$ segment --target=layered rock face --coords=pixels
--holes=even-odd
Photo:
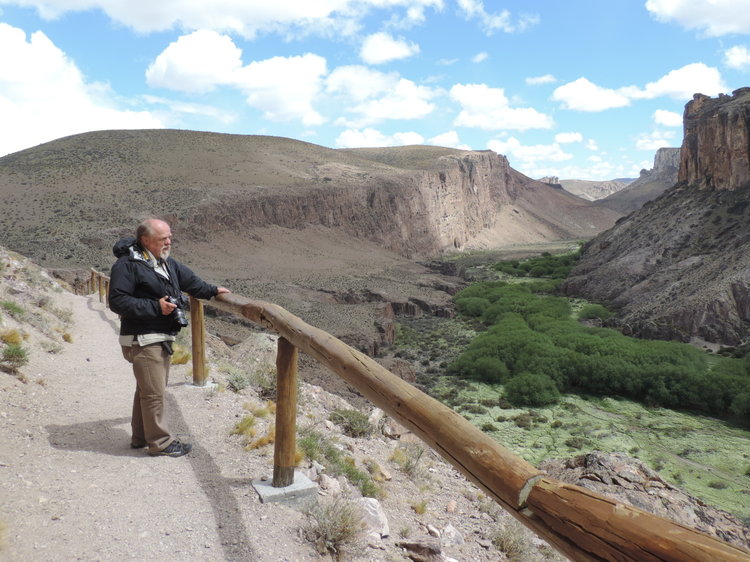
[[[369,240],[407,257],[436,257],[446,252],[475,247],[478,239],[488,232],[496,232],[504,243],[524,242],[529,237],[537,241],[589,237],[612,224],[619,214],[582,207],[570,195],[530,179],[512,169],[505,157],[490,151],[454,151],[438,156],[428,169],[393,169],[387,174],[364,173],[351,167],[332,163],[320,163],[311,174],[326,178],[326,185],[313,187],[294,193],[264,193],[259,195],[236,192],[216,195],[196,208],[189,222],[193,228],[230,229],[275,226],[294,228],[316,225],[340,230],[348,235]],[[519,236],[512,212],[532,223],[532,230]],[[504,217],[503,210],[512,214]]]
[[[748,132],[750,117],[750,89],[741,89],[733,95],[713,99],[698,95],[688,104],[685,113],[685,139],[681,151],[679,183],[590,242],[585,249],[582,259],[565,285],[566,292],[609,304],[619,312],[616,323],[627,333],[639,336],[687,341],[696,340],[734,346],[747,341],[750,334],[750,147]]]
[[[732,96],[720,96],[714,99],[699,93],[687,104],[684,113],[685,131],[679,176],[679,181],[703,188],[721,190],[731,190],[747,187],[750,182],[750,119],[748,115],[748,104],[750,104],[750,88],[742,88],[734,91]]]

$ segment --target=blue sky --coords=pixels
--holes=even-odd
[[[71,134],[103,129],[168,128],[290,137],[333,148],[427,144],[482,150],[488,148],[507,156],[512,167],[534,178],[552,174],[563,179],[608,179],[637,176],[641,168],[651,168],[657,147],[681,145],[683,105],[697,92],[712,96],[750,85],[750,0],[549,0],[545,1],[457,0],[220,0],[0,0],[0,156]]]

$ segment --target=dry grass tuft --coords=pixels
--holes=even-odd
[[[355,548],[363,535],[364,527],[361,514],[357,506],[350,500],[341,496],[337,496],[330,500],[313,503],[305,512],[307,519],[306,523],[301,530],[303,537],[312,543],[320,555],[331,555],[338,560],[347,558],[347,551]]]

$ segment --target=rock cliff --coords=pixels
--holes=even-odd
[[[732,95],[714,98],[698,95],[687,106],[685,112],[685,137],[681,151],[679,183],[590,242],[585,249],[581,261],[565,285],[565,291],[613,306],[619,313],[616,322],[625,332],[640,336],[688,341],[695,340],[735,346],[747,341],[750,334],[750,146],[748,134],[750,119],[750,89],[740,89]]]
[[[680,148],[659,148],[655,155],[653,168],[649,170],[641,170],[639,178],[629,184],[621,190],[597,201],[597,205],[615,210],[624,214],[632,212],[640,208],[648,201],[654,199],[676,183],[680,164]]]

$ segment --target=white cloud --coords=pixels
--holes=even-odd
[[[306,126],[321,125],[325,120],[313,107],[313,103],[320,92],[327,71],[325,58],[312,54],[288,57],[276,57],[243,65],[242,52],[229,37],[210,30],[199,30],[179,38],[168,46],[146,70],[147,83],[153,87],[162,87],[189,93],[205,93],[222,86],[238,89],[246,95],[247,104],[263,112],[265,118],[274,121],[285,121],[298,120]]]
[[[363,129],[349,129],[342,132],[337,138],[335,142],[337,147],[344,148],[374,147],[393,146],[401,146],[417,144],[424,144],[424,139],[420,134],[413,132],[406,132],[396,133],[392,135],[386,135],[376,129],[368,128]]]
[[[553,100],[561,102],[566,109],[592,112],[596,112],[630,105],[630,100],[624,95],[615,90],[604,88],[597,85],[582,77],[572,82],[567,83],[555,89],[552,95]]]
[[[654,122],[658,125],[670,127],[680,127],[683,123],[683,116],[678,113],[665,110],[656,110],[653,115]]]
[[[553,173],[540,175],[539,171],[544,169],[548,171],[550,162],[560,162],[574,158],[571,154],[565,152],[557,142],[547,145],[540,144],[534,145],[524,145],[514,137],[510,137],[506,140],[492,140],[488,142],[488,148],[507,157],[512,167],[532,177],[541,177],[541,175],[559,175]]]
[[[657,131],[641,134],[636,140],[636,148],[640,150],[647,150],[654,151],[660,148],[673,146],[673,140],[675,136],[674,132],[670,131]]]
[[[649,83],[642,89],[631,87],[620,89],[624,93],[634,99],[651,99],[663,96],[668,96],[680,100],[690,100],[695,92],[714,96],[726,91],[727,87],[724,83],[718,70],[701,63],[693,63],[671,71],[657,81]]]
[[[448,131],[448,132],[438,135],[429,139],[428,142],[433,145],[453,148],[457,148],[465,150],[472,150],[469,146],[460,142],[458,133],[455,131]]]
[[[414,43],[409,43],[402,39],[396,39],[387,33],[379,32],[366,37],[360,51],[360,56],[365,63],[370,64],[380,64],[413,56],[419,53],[420,49],[418,45]]]
[[[430,101],[438,95],[438,90],[424,86],[420,86],[409,80],[402,78],[396,73],[384,73],[359,66],[347,66],[335,69],[327,79],[327,91],[341,94],[344,99],[344,113],[353,114],[353,117],[340,119],[337,124],[357,129],[389,119],[419,119],[433,112],[436,106]]]
[[[727,66],[731,68],[746,71],[750,70],[750,50],[744,46],[735,46],[728,49],[724,52],[724,61]]]
[[[569,132],[565,133],[560,133],[556,134],[554,138],[556,143],[563,144],[574,143],[583,141],[583,134],[576,132]]]
[[[567,83],[555,89],[552,95],[553,100],[561,102],[565,109],[582,111],[597,112],[630,105],[632,100],[649,99],[666,96],[685,101],[691,99],[694,93],[702,93],[708,95],[716,95],[727,90],[718,70],[701,63],[693,63],[671,71],[654,82],[647,83],[644,87],[630,86],[613,89],[601,87],[582,77],[572,82]]]
[[[487,59],[489,55],[488,54],[487,52],[482,52],[478,53],[472,57],[472,62],[477,63],[479,63]]]
[[[550,74],[545,74],[545,75],[534,77],[527,77],[524,82],[528,85],[537,85],[551,83],[555,83],[557,80],[554,75]]]
[[[598,151],[599,147],[597,143],[594,139],[587,139],[585,146],[588,150],[594,151]]]
[[[0,156],[65,136],[94,130],[148,128],[164,128],[164,123],[150,111],[134,111],[118,107],[115,95],[106,84],[88,82],[74,63],[42,32],[35,32],[27,39],[25,31],[0,22],[0,52],[14,56],[0,56],[0,121],[2,128],[0,139]]]
[[[142,33],[180,29],[187,31],[206,29],[238,34],[252,40],[258,33],[352,35],[360,29],[362,20],[373,10],[391,9],[394,20],[398,18],[403,22],[419,23],[424,20],[424,11],[428,9],[441,10],[445,0],[327,0],[278,0],[271,2],[260,0],[224,0],[220,2],[168,2],[164,1],[144,2],[134,2],[127,0],[25,0],[23,4],[37,9],[44,19],[57,18],[69,12],[99,9],[108,15],[113,21]]]
[[[512,108],[502,88],[491,88],[484,84],[455,84],[450,91],[450,96],[461,105],[462,109],[453,124],[457,126],[475,127],[487,130],[497,130],[508,129],[519,130],[552,128],[553,124],[552,118],[532,108]]]
[[[732,33],[750,34],[750,2],[746,0],[647,0],[646,7],[658,20],[665,22],[675,21],[685,28],[703,30],[710,36],[719,36]]]
[[[320,56],[309,53],[301,56],[278,57],[251,63],[235,73],[237,86],[247,95],[246,101],[249,105],[264,112],[264,117],[274,121],[287,121],[299,119],[305,126],[319,125],[326,120],[313,108],[313,102],[321,91],[326,70],[326,60]]]
[[[539,17],[531,14],[523,14],[514,22],[510,12],[504,8],[499,14],[493,14],[486,11],[484,4],[482,0],[457,0],[459,8],[463,13],[466,19],[471,20],[478,20],[485,33],[489,35],[498,30],[509,33],[516,32],[522,32],[539,22]]]
[[[166,47],[149,66],[146,72],[147,83],[153,87],[161,87],[186,92],[203,93],[213,90],[217,85],[232,83],[234,79],[233,74],[242,67],[241,51],[228,36],[209,30],[199,30],[187,35],[183,35]]]

